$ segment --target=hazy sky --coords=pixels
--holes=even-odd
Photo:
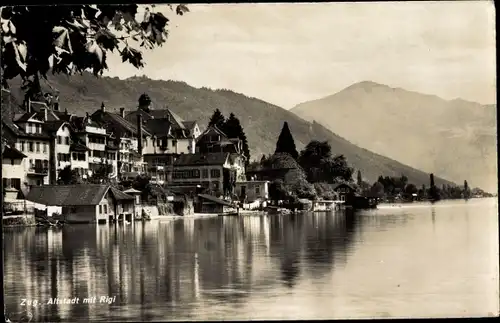
[[[172,19],[169,39],[165,45],[144,55],[146,66],[141,70],[122,64],[118,57],[110,58],[108,75],[124,78],[134,75],[145,75],[151,78],[180,80],[196,87],[226,88],[265,100],[288,109],[299,103],[333,94],[354,83],[367,80],[430,94],[435,94],[447,99],[461,98],[484,103],[496,103],[495,27],[494,6],[491,1],[449,2],[322,3],[302,4],[223,4],[189,5],[191,12],[181,17],[176,17],[166,8],[159,9]]]

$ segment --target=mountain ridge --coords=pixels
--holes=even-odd
[[[497,191],[496,140],[496,104],[483,104],[458,98],[447,100],[432,94],[425,94],[400,88],[395,88],[371,81],[363,81],[351,85],[336,93],[320,98],[302,103],[289,110],[307,121],[316,120],[333,132],[347,139],[356,145],[424,171],[439,174],[457,182],[468,180],[469,184],[473,183],[492,191]]]
[[[261,155],[273,153],[278,136],[284,121],[288,123],[299,151],[311,140],[326,140],[330,142],[333,154],[345,154],[349,163],[362,172],[364,179],[373,182],[380,176],[398,176],[405,175],[416,185],[429,185],[429,174],[354,145],[344,138],[335,134],[317,122],[308,122],[289,111],[260,99],[248,97],[243,94],[226,89],[211,89],[207,87],[195,88],[184,82],[176,81],[152,80],[142,75],[124,79],[106,77],[96,78],[88,73],[68,77],[60,75],[49,76],[50,85],[60,92],[60,109],[81,115],[95,111],[104,102],[108,110],[118,112],[123,107],[127,110],[135,109],[140,95],[145,92],[150,96],[154,108],[164,108],[166,105],[185,120],[197,120],[203,129],[216,107],[227,117],[232,112],[239,118],[247,136],[251,151],[252,159],[260,159]],[[12,95],[22,102],[23,93],[19,86],[21,81],[15,80],[11,84]],[[453,184],[436,173],[436,185]],[[45,90],[51,90],[44,84]]]

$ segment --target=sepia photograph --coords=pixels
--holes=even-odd
[[[19,5],[1,6],[1,149],[3,302],[5,322],[102,322],[300,320],[499,317],[500,312],[495,2],[479,1],[410,1],[255,3],[159,3]]]

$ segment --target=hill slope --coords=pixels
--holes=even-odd
[[[127,110],[135,109],[140,95],[145,92],[152,98],[153,108],[161,108],[166,105],[186,120],[197,120],[202,128],[206,126],[213,111],[217,108],[227,117],[232,111],[240,120],[246,133],[253,158],[260,158],[263,153],[268,154],[274,152],[275,144],[284,121],[288,121],[298,149],[302,149],[311,139],[328,140],[331,144],[333,153],[344,154],[354,167],[361,170],[364,178],[373,183],[379,175],[390,176],[399,176],[404,173],[410,181],[418,185],[424,184],[428,186],[429,178],[427,174],[382,156],[357,147],[315,122],[309,123],[288,111],[258,99],[249,97],[226,90],[213,90],[206,88],[197,89],[182,82],[150,80],[144,77],[136,77],[123,80],[116,78],[96,78],[89,74],[84,74],[68,78],[64,76],[49,77],[50,84],[60,91],[60,108],[82,115],[86,112],[92,113],[104,102],[109,112],[123,107]],[[11,91],[18,101],[22,103],[22,91],[11,81]],[[437,177],[436,184],[449,183]]]
[[[437,174],[459,183],[467,179],[470,186],[478,186],[492,192],[497,192],[497,174],[496,105],[484,105],[459,99],[448,101],[432,95],[427,95],[366,81],[351,86],[333,95],[320,99],[303,103],[290,110],[306,120],[316,120],[332,131],[359,146],[389,157],[416,168]]]

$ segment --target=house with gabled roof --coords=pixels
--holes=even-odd
[[[31,185],[41,185],[49,183],[50,155],[50,147],[52,139],[43,126],[44,122],[36,117],[36,112],[27,112],[21,116],[18,116],[15,122],[6,118],[2,120],[3,126],[3,131],[2,135],[9,144],[14,147],[26,156],[24,163],[24,174],[21,178],[21,189],[25,195]]]
[[[2,173],[3,189],[14,189],[22,192],[22,182],[24,182],[26,174],[25,169],[25,161],[26,155],[14,147],[7,144],[2,144]]]
[[[135,214],[135,198],[109,185],[90,184],[82,185],[53,185],[37,186],[32,188],[26,197],[26,200],[46,206],[54,206],[62,208],[62,215],[67,223],[84,223],[107,222],[110,220],[116,220],[121,218],[129,221],[133,221]]]
[[[117,159],[118,174],[125,172],[132,172],[145,173],[145,164],[142,157],[143,151],[148,149],[153,145],[151,133],[142,125],[142,119],[138,118],[138,122],[134,123],[128,121],[119,114],[107,111],[104,102],[100,109],[96,111],[91,115],[91,119],[97,123],[107,131],[114,139],[114,146],[118,148]]]
[[[242,155],[234,153],[218,152],[206,153],[184,154],[177,156],[173,163],[173,171],[169,179],[169,185],[176,186],[194,186],[199,185],[207,189],[226,195],[232,193],[231,189],[237,181],[245,179],[244,168],[244,159]]]
[[[229,138],[224,132],[214,125],[210,125],[205,130],[196,140],[196,152],[199,153],[220,152],[224,152],[242,154],[243,150],[243,146],[242,141],[238,138]]]

